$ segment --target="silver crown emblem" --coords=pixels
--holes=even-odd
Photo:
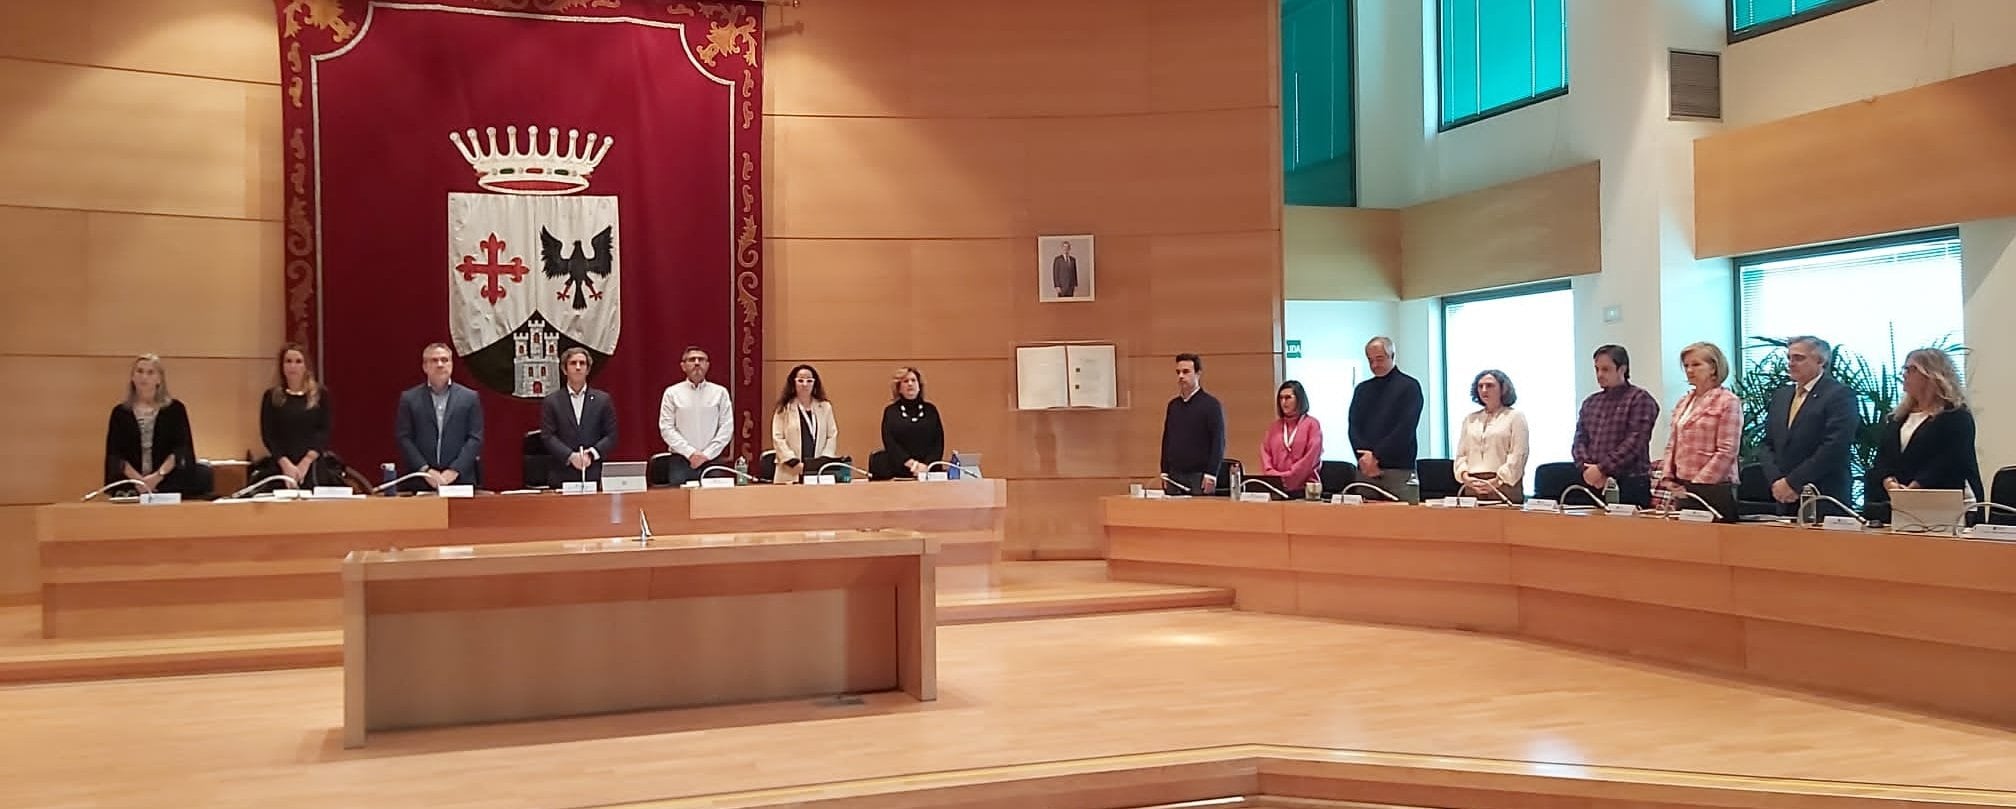
[[[524,149],[520,150],[518,127],[506,126],[505,142],[500,149],[497,127],[486,127],[483,131],[488,144],[480,140],[476,129],[450,133],[451,140],[478,175],[478,185],[488,190],[506,193],[532,195],[564,195],[587,189],[589,176],[607,154],[614,139],[586,132],[585,143],[579,130],[567,129],[563,148],[560,130],[551,126],[545,130],[544,149],[540,147],[540,127],[526,126]]]

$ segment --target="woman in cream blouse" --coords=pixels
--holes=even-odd
[[[773,483],[795,483],[806,471],[804,465],[818,458],[830,458],[838,456],[837,423],[817,371],[811,365],[801,364],[792,368],[786,379],[773,415],[771,431],[776,462]]]
[[[1464,418],[1453,470],[1465,496],[1477,496],[1486,501],[1519,502],[1523,500],[1523,476],[1529,453],[1527,422],[1523,414],[1513,409],[1518,395],[1508,376],[1501,371],[1493,369],[1480,372],[1473,381],[1470,398],[1482,407]]]

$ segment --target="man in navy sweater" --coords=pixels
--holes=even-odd
[[[1366,343],[1365,352],[1373,377],[1357,385],[1348,413],[1348,436],[1357,456],[1361,477],[1405,499],[1405,484],[1413,474],[1417,451],[1416,436],[1424,404],[1422,389],[1418,381],[1398,369],[1391,340],[1381,335]]]
[[[1166,412],[1162,438],[1160,472],[1179,485],[1165,485],[1165,491],[1174,494],[1211,494],[1216,490],[1218,469],[1224,457],[1226,430],[1224,412],[1219,401],[1201,388],[1202,360],[1196,354],[1184,353],[1176,356],[1175,363],[1178,395],[1170,400]]]

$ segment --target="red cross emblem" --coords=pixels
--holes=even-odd
[[[499,264],[498,260],[506,245],[494,232],[478,245],[486,254],[485,263],[477,263],[473,256],[465,255],[457,266],[465,281],[474,281],[479,274],[487,276],[484,287],[480,292],[481,296],[493,306],[507,294],[500,282],[500,276],[508,274],[512,283],[522,283],[523,276],[529,271],[520,257],[512,257],[508,264]]]

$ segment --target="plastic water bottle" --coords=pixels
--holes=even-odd
[[[397,468],[395,464],[390,462],[381,463],[381,468],[382,478],[381,485],[387,485],[392,483],[397,477]],[[383,493],[389,496],[396,495],[396,491],[388,488]]]
[[[1604,490],[1604,497],[1606,504],[1614,505],[1620,503],[1620,490],[1614,477],[1606,483]]]
[[[1242,483],[1243,471],[1240,464],[1235,463],[1230,465],[1229,476],[1229,496],[1236,498],[1242,491]]]
[[[1405,485],[1405,490],[1402,494],[1404,500],[1409,503],[1416,503],[1420,502],[1420,490],[1418,473],[1411,473]]]
[[[947,480],[959,480],[961,476],[961,467],[958,453],[956,451],[952,453],[947,470]]]
[[[746,458],[742,456],[738,456],[734,468],[736,476],[734,485],[739,486],[743,485],[748,479],[748,466]]]

